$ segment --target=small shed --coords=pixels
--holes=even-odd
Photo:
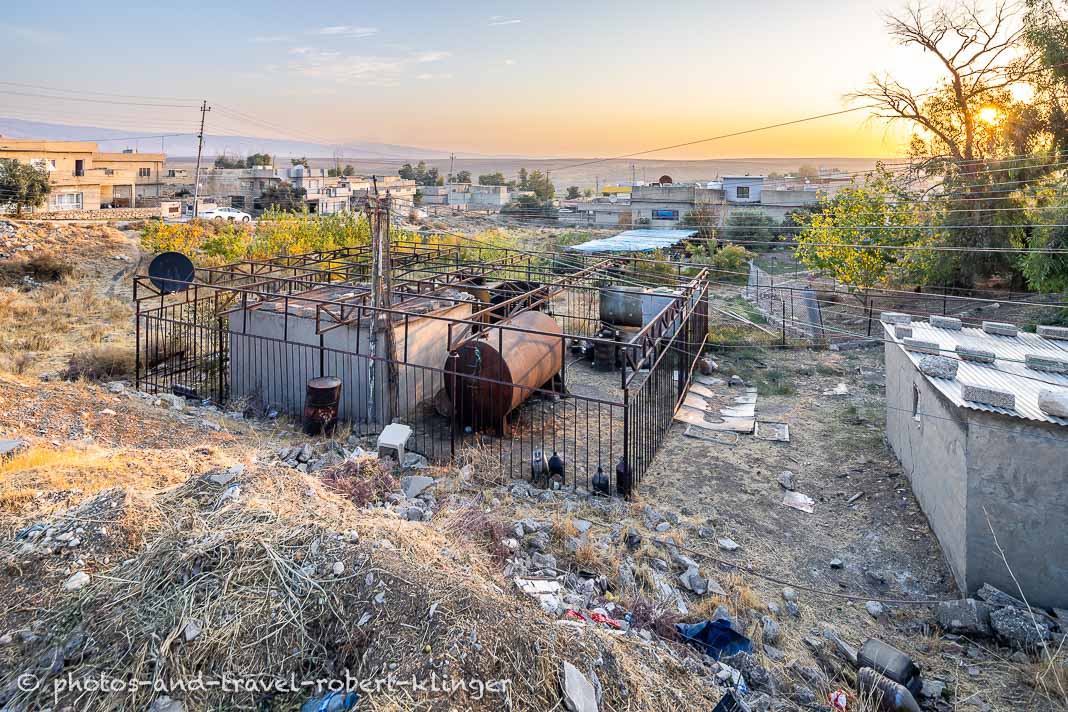
[[[886,436],[901,463],[961,589],[970,594],[986,583],[1011,592],[1017,588],[1006,561],[1032,605],[1068,608],[1068,379],[1068,329],[1039,326],[1039,333],[1023,333],[1010,324],[983,322],[982,328],[964,327],[958,319],[935,316],[926,321],[914,321],[906,314],[884,313],[886,380]]]

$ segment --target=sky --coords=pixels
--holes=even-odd
[[[891,72],[922,91],[938,77],[933,58],[915,49],[895,47],[886,35],[883,14],[903,7],[892,0],[796,0],[616,2],[382,2],[310,3],[240,0],[225,3],[70,2],[21,3],[0,13],[0,39],[9,49],[5,80],[31,86],[0,85],[0,117],[162,132],[195,130],[201,98],[218,109],[207,116],[207,132],[330,142],[373,141],[454,151],[459,154],[599,157],[645,150],[849,108],[845,94],[864,85],[870,74]],[[792,156],[900,156],[908,133],[857,113],[649,155],[665,159]]]

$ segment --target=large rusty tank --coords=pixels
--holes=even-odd
[[[456,355],[446,358],[444,381],[454,416],[459,423],[476,429],[493,428],[502,431],[505,417],[533,394],[532,390],[547,386],[562,369],[564,348],[562,330],[553,318],[541,312],[529,311],[508,319],[507,326],[546,332],[542,334],[532,334],[499,327],[485,329],[478,337],[467,340],[456,349]]]

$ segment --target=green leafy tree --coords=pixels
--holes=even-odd
[[[798,237],[797,257],[809,267],[828,270],[840,281],[848,285],[866,288],[886,283],[902,258],[900,251],[880,248],[901,246],[914,239],[909,230],[896,229],[916,225],[910,203],[901,201],[899,192],[882,173],[871,178],[863,185],[845,188],[833,199],[822,203],[820,212],[812,214]]]
[[[488,174],[483,174],[479,176],[478,181],[480,185],[499,186],[504,186],[509,184],[502,172],[498,172]]]
[[[306,169],[310,170],[310,166],[307,157],[301,157],[299,158],[291,158],[291,166],[296,166],[301,165]]]
[[[264,153],[254,153],[245,158],[245,167],[249,168],[264,167],[269,167],[273,165],[273,158],[271,155]]]
[[[568,199],[577,199],[582,196],[582,192],[578,186],[570,186],[567,188],[566,197]]]
[[[36,207],[42,205],[51,191],[51,185],[47,171],[43,168],[20,162],[14,159],[0,159],[0,202],[15,205],[16,217],[21,217],[24,207]]]
[[[341,174],[341,170],[337,168],[328,168],[327,173],[328,177],[339,177]]]
[[[553,198],[555,194],[555,189],[548,176],[539,170],[535,170],[530,172],[527,178],[527,189],[534,192],[539,201],[545,202]]]
[[[421,161],[414,167],[409,163],[404,164],[398,172],[399,176],[404,179],[413,180],[419,185],[424,186],[429,186],[442,185],[445,181],[439,174],[439,169],[435,167],[429,169],[425,161]]]
[[[240,157],[223,155],[217,156],[214,162],[214,167],[221,169],[238,169],[246,167],[246,159]]]
[[[459,183],[471,183],[472,177],[472,173],[468,170],[463,170],[454,175],[456,176],[452,176],[450,182]]]
[[[722,233],[722,237],[725,241],[742,243],[751,245],[751,249],[767,249],[769,245],[760,243],[768,243],[777,239],[777,232],[778,222],[760,210],[738,210],[733,212],[727,217]]]
[[[518,172],[518,181],[517,185],[520,190],[530,190],[528,175],[526,168],[520,168]]]
[[[299,212],[305,208],[306,189],[298,188],[287,182],[282,182],[267,187],[260,198],[260,202],[265,209],[277,210],[285,212]]]
[[[346,164],[341,174],[348,177],[355,175],[355,167],[351,164]]]

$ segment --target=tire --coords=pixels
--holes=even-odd
[[[212,219],[215,221],[222,221],[224,218],[221,216],[214,216]]]
[[[250,222],[251,218],[248,216],[246,216],[242,218],[241,221],[246,223],[249,222]]]

